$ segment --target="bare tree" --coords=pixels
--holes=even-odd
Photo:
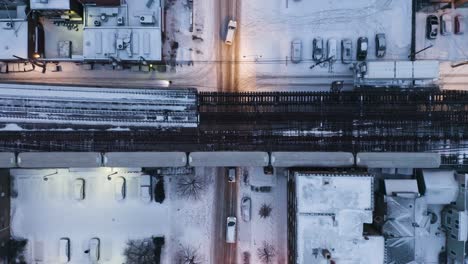
[[[261,218],[266,218],[270,216],[272,209],[271,205],[270,204],[266,205],[268,204],[262,204],[262,205],[259,211],[259,214]]]
[[[273,245],[270,244],[265,241],[264,241],[262,247],[257,249],[257,255],[261,262],[261,263],[266,264],[274,263],[273,262],[273,260],[276,254],[276,251]]]
[[[155,261],[155,247],[153,241],[150,239],[142,239],[138,240],[127,240],[127,246],[124,251],[124,255],[126,256],[126,264],[153,264]]]
[[[189,176],[184,176],[180,177],[177,183],[177,193],[182,196],[191,198],[195,199],[199,199],[202,193],[206,188],[207,184],[206,180],[202,177],[194,175],[187,175]]]
[[[198,252],[198,250],[191,246],[182,246],[178,252],[177,251],[176,260],[176,264],[202,264],[203,262],[201,255]]]

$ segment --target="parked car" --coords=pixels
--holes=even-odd
[[[236,217],[232,216],[228,217],[227,216],[226,229],[226,242],[229,243],[235,243],[236,241],[236,224],[237,220]]]
[[[328,38],[327,45],[327,59],[329,59],[332,61],[336,61],[337,57],[337,40],[333,38],[329,39]]]
[[[341,51],[342,63],[347,64],[351,63],[352,61],[352,41],[349,39],[343,39],[341,43]]]
[[[300,40],[293,40],[291,44],[291,61],[294,63],[299,63],[302,59],[302,41]]]
[[[446,13],[440,16],[440,30],[441,35],[447,35],[451,34],[453,30],[452,17],[450,14]]]
[[[357,47],[357,59],[358,61],[362,61],[366,60],[367,56],[368,48],[368,39],[365,37],[360,37],[358,38]]]
[[[464,22],[465,24],[464,17],[465,16],[460,15],[456,15],[454,21],[454,33],[460,35],[464,33],[464,29],[465,27]]]
[[[68,238],[61,238],[59,242],[59,262],[62,263],[68,263],[70,260],[70,239]]]
[[[74,199],[77,200],[83,200],[85,197],[85,180],[81,178],[77,178],[74,180],[73,187],[73,191]]]
[[[376,52],[376,57],[381,58],[385,56],[386,52],[386,37],[384,33],[378,33],[380,34],[376,34],[375,38]]]
[[[124,177],[117,177],[115,178],[114,189],[114,196],[117,201],[119,201],[124,199],[126,194],[126,181]]]
[[[426,19],[426,34],[428,39],[435,39],[437,38],[439,23],[437,16],[433,15],[429,15]]]
[[[99,260],[100,256],[100,239],[98,238],[92,238],[89,243],[89,256],[91,261],[95,262]]]
[[[313,44],[313,60],[315,61],[319,61],[323,59],[324,52],[323,51],[323,39],[319,37],[315,38],[314,37]]]
[[[234,40],[235,34],[237,27],[237,22],[233,20],[230,20],[228,23],[227,31],[225,40],[225,44],[229,45],[233,45],[232,44]]]
[[[271,190],[271,186],[255,186],[251,185],[251,190],[255,192],[270,192]]]
[[[250,221],[251,217],[251,198],[247,197],[243,197],[241,201],[241,211],[242,219],[246,222]]]
[[[151,185],[152,185],[151,181],[152,179],[150,175],[142,175],[140,178],[140,198],[143,202],[147,203],[151,202],[152,198],[152,190]]]
[[[237,174],[237,170],[236,167],[228,167],[226,170],[226,174],[228,179],[229,180],[227,181],[232,183],[236,181]]]

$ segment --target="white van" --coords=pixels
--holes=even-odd
[[[327,47],[327,59],[329,59],[332,61],[336,61],[338,57],[337,50],[337,40],[333,38],[329,39],[328,38]]]
[[[228,24],[228,26],[225,40],[225,44],[230,45],[233,43],[236,30],[237,26],[237,22],[233,20],[230,20]]]
[[[59,242],[59,262],[62,263],[68,263],[70,260],[70,242],[69,238],[61,238]]]
[[[227,217],[226,228],[226,242],[229,243],[235,243],[236,241],[236,224],[237,220],[236,217],[232,216],[231,217]]]
[[[302,41],[300,40],[293,40],[291,44],[291,61],[294,63],[299,63],[302,59]]]

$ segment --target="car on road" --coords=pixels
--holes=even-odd
[[[324,52],[323,49],[323,39],[319,37],[313,39],[313,60],[318,62],[319,61],[323,59]]]
[[[236,227],[237,221],[236,217],[232,216],[228,217],[227,216],[226,227],[226,242],[229,243],[235,243],[236,241]]]
[[[243,197],[241,201],[241,212],[242,218],[245,222],[249,222],[251,218],[251,198],[249,197]]]
[[[426,37],[429,39],[436,39],[437,37],[439,25],[439,21],[436,15],[429,15],[426,19]]]
[[[226,169],[226,173],[228,180],[228,182],[233,183],[236,181],[237,174],[237,170],[236,167],[229,167]]]
[[[341,51],[342,63],[347,64],[351,63],[352,61],[352,41],[349,39],[343,39],[341,43]]]
[[[291,60],[293,63],[297,63],[301,62],[302,58],[302,41],[296,39],[291,42]]]
[[[464,26],[465,20],[463,15],[456,15],[454,21],[454,33],[460,35],[464,33],[465,25]]]
[[[151,181],[152,179],[150,175],[142,175],[140,178],[140,199],[145,203],[147,203],[151,202],[152,198],[152,194]]]
[[[228,23],[227,31],[225,39],[225,44],[230,45],[233,43],[237,27],[237,21],[231,20]]]
[[[115,178],[114,187],[114,196],[117,201],[123,200],[125,198],[126,194],[126,181],[124,177],[117,177]]]
[[[376,57],[381,58],[385,56],[386,52],[386,37],[384,33],[378,33],[380,34],[376,34],[375,38],[376,52]]]
[[[62,263],[68,263],[70,260],[70,239],[68,238],[61,238],[59,242],[59,262]]]
[[[92,262],[96,262],[99,261],[100,255],[100,239],[98,238],[92,238],[89,243],[89,255],[90,259]]]
[[[328,38],[327,45],[327,59],[329,59],[332,61],[336,61],[338,56],[337,55],[337,40],[333,38],[329,39]]]
[[[358,38],[357,47],[357,59],[358,61],[362,61],[366,60],[367,56],[368,48],[368,41],[367,37],[360,37]]]
[[[450,14],[446,13],[440,16],[440,30],[441,35],[448,35],[452,33],[453,27],[452,21],[452,17]]]
[[[73,195],[75,200],[83,200],[85,197],[85,180],[81,178],[77,178],[74,180],[73,187]]]

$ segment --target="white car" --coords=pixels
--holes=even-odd
[[[452,17],[450,14],[446,13],[440,16],[440,30],[442,35],[448,35],[452,33],[453,29]]]
[[[147,203],[151,202],[152,197],[151,193],[151,176],[147,175],[142,175],[140,178],[140,198],[143,202]]]
[[[337,40],[333,38],[329,39],[328,38],[327,45],[327,59],[329,59],[332,61],[336,61],[338,57],[337,50]]]
[[[236,241],[236,224],[237,220],[236,217],[232,216],[231,217],[227,217],[226,228],[226,242],[229,243],[235,243]]]
[[[114,188],[114,196],[117,201],[123,200],[125,198],[126,194],[126,182],[124,177],[117,177],[116,179],[115,177]]]
[[[233,20],[230,20],[228,24],[227,32],[225,40],[225,44],[229,45],[233,45],[232,44],[234,40],[236,30],[237,26],[237,22]]]
[[[77,200],[83,200],[85,197],[85,180],[81,178],[78,178],[74,180],[73,187],[73,191],[74,199]]]
[[[89,255],[90,259],[92,262],[96,262],[99,260],[100,256],[100,242],[99,238],[92,238],[89,243]]]
[[[69,238],[61,238],[59,242],[59,262],[62,263],[68,263],[70,260],[70,242]]]
[[[228,181],[228,182],[233,183],[236,181],[236,177],[237,171],[236,167],[228,167],[226,173],[227,173]]]
[[[247,197],[243,197],[241,201],[241,211],[242,219],[246,222],[250,221],[251,217],[251,198]]]

